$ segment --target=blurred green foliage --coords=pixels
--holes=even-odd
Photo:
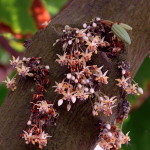
[[[44,0],[46,7],[49,12],[52,16],[57,14],[60,10],[65,4],[65,3],[69,1],[67,0]]]
[[[33,19],[29,10],[30,6],[32,1],[30,0],[0,0],[0,22],[2,22],[11,27],[15,33],[24,33],[22,34],[31,33],[35,33],[36,29],[36,27]]]
[[[8,91],[8,89],[7,89],[5,84],[3,83],[1,84],[0,85],[0,105],[1,105],[7,95]]]
[[[34,34],[37,30],[33,17],[32,17],[30,8],[31,6],[32,0],[0,0],[0,22],[1,22],[7,25],[12,28],[13,32],[17,33],[26,34],[30,33]],[[59,11],[64,5],[68,0],[42,0],[51,16],[56,15]],[[23,44],[23,40],[21,39],[16,39],[12,34],[8,33],[4,33],[3,35],[9,42],[10,46],[16,50],[17,51],[22,52],[24,49]],[[9,64],[9,61],[11,57],[0,45],[0,64],[6,65]],[[0,86],[0,106],[6,97],[8,92],[8,90],[3,83],[1,83]]]
[[[10,56],[1,46],[0,44],[0,64],[7,65],[5,64],[9,64]]]
[[[129,135],[130,135],[131,140],[130,144],[126,147],[125,145],[123,149],[124,150],[150,150],[150,120],[149,116],[150,112],[150,98],[148,98],[141,107],[131,114],[128,121],[124,124],[124,131],[125,133],[129,131],[130,131]]]

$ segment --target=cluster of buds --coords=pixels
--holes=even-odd
[[[13,57],[13,60],[10,60],[10,64],[17,70],[18,75],[23,76],[21,77],[26,77],[27,76],[32,77],[33,76],[32,69],[31,71],[30,67],[27,67],[29,66],[25,64],[25,61],[29,61],[30,58],[28,58],[28,59],[24,57],[21,61],[19,58],[19,56],[16,60],[15,57]]]
[[[77,99],[80,100],[87,100],[91,94],[97,96],[95,93],[100,90],[101,84],[108,84],[108,75],[107,77],[108,70],[102,71],[103,66],[91,65],[92,61],[92,56],[98,53],[98,51],[103,51],[109,54],[113,55],[119,52],[123,46],[122,42],[113,34],[109,25],[105,23],[102,19],[98,18],[94,18],[89,24],[85,23],[83,25],[83,29],[72,28],[67,25],[65,27],[63,36],[54,43],[54,46],[57,42],[61,42],[64,53],[63,55],[56,54],[59,58],[55,60],[62,66],[67,65],[70,71],[66,76],[61,83],[56,83],[56,92],[62,95],[62,98],[58,102],[58,106],[62,105],[64,100],[68,102],[67,108],[69,111],[71,107],[71,103],[75,103]],[[100,103],[104,104],[103,111],[107,115],[112,113],[111,109],[115,101],[111,100],[113,104],[108,104]],[[118,49],[118,51],[114,51],[114,49]]]
[[[116,150],[120,149],[122,144],[128,144],[130,140],[129,135],[128,137],[129,132],[125,135],[121,132],[123,131],[118,130],[116,126],[115,125],[105,124],[102,126],[101,124],[101,129],[102,131],[100,133],[100,140],[99,145],[102,149],[107,150],[113,149]]]
[[[61,98],[58,102],[58,106],[62,105],[64,100],[68,102],[67,108],[70,108],[71,104],[72,103],[70,102],[75,103],[77,99],[81,100],[86,100],[90,97],[89,96],[95,93],[95,89],[97,89],[99,88],[101,83],[106,84],[108,83],[106,73],[107,75],[107,71],[104,73],[102,73],[102,67],[97,67],[97,65],[93,65],[91,66],[84,66],[81,71],[76,72],[72,72],[67,74],[65,79],[60,83],[57,83],[56,81],[56,92],[63,95],[62,100]]]
[[[130,102],[128,100],[124,99],[119,105],[118,109],[118,113],[116,114],[118,114],[117,121],[118,122],[122,123],[124,121],[122,120],[128,118],[128,114],[130,110]]]
[[[23,77],[33,77],[33,78],[35,82],[35,88],[32,100],[31,102],[32,106],[30,118],[28,122],[27,123],[28,126],[31,126],[31,130],[30,127],[22,134],[22,138],[24,138],[26,142],[26,144],[33,143],[31,144],[36,144],[36,142],[39,146],[39,148],[41,148],[47,145],[47,138],[50,137],[46,132],[45,134],[44,128],[48,125],[52,123],[54,123],[55,117],[56,119],[57,114],[55,111],[51,102],[45,99],[44,93],[49,85],[49,81],[48,77],[49,73],[49,66],[44,66],[40,64],[41,62],[41,58],[32,57],[30,58],[25,58],[25,57],[21,60],[20,61],[19,56],[16,60],[13,56],[13,60],[10,61],[10,64],[15,68],[16,68],[18,75],[20,75]],[[7,87],[11,88],[12,90],[16,89],[14,77],[11,81],[8,77],[8,82],[5,81],[7,85]]]
[[[138,85],[131,77],[129,70],[129,65],[127,63],[123,62],[122,63],[122,64],[117,67],[120,69],[121,69],[121,73],[122,77],[118,79],[116,79],[117,83],[118,81],[117,86],[121,87],[127,94],[129,94],[138,95],[143,94],[143,89],[140,87]]]
[[[97,116],[99,112],[103,112],[104,114],[108,116],[112,115],[112,108],[116,106],[114,105],[116,101],[117,101],[116,96],[114,96],[110,98],[108,96],[104,96],[102,97],[98,97],[98,102],[95,102],[93,109],[93,113],[94,117],[96,114]]]

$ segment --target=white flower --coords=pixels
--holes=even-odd
[[[35,138],[32,132],[32,129],[30,130],[27,132],[28,131],[23,131],[24,133],[22,138],[24,138],[26,142],[26,144],[32,143],[32,144],[36,143],[34,141]]]
[[[102,97],[98,97],[98,100],[100,101],[96,102],[95,103],[93,109],[94,112],[95,110],[95,114],[98,115],[98,112],[103,112],[105,115],[110,116],[112,113],[112,108],[116,106],[114,105],[116,101],[117,101],[116,96],[114,96],[110,98],[108,96],[104,96]]]
[[[57,54],[57,56],[60,58],[55,60],[59,63],[59,64],[63,66],[63,65],[67,65],[68,60],[66,56],[67,56],[65,52],[64,55],[60,56],[62,55]]]
[[[126,90],[127,94],[137,94],[138,95],[139,94],[137,90],[138,87],[137,84],[130,84],[126,87],[125,88],[125,92]]]
[[[27,67],[22,64],[21,67],[17,67],[18,76],[19,75],[23,76],[21,77],[29,76],[33,76],[33,74],[28,72],[30,71],[30,67]]]
[[[129,84],[127,81],[131,78],[125,78],[123,75],[121,79],[116,79],[116,81],[120,82],[116,85],[123,88],[126,88]]]
[[[36,103],[38,104],[34,104],[38,107],[37,108],[39,111],[40,112],[43,114],[50,112],[48,111],[52,109],[50,108],[54,105],[51,104],[48,104],[47,101],[40,101],[38,102]]]
[[[53,136],[49,136],[48,133],[46,133],[43,131],[39,136],[40,139],[48,139],[46,138],[51,137]]]
[[[94,75],[96,76],[95,80],[99,82],[99,83],[108,84],[108,81],[107,81],[109,77],[107,76],[106,76],[108,72],[108,69],[106,72],[102,73],[101,69],[102,69],[103,66],[99,68],[99,72],[98,70]]]

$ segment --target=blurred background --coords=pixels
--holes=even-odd
[[[9,65],[9,61],[13,56],[17,57],[22,56],[25,49],[24,45],[26,45],[25,41],[30,39],[33,34],[37,31],[45,27],[48,22],[71,2],[73,0],[0,0],[0,106],[6,98],[8,91],[4,83],[1,82],[5,80],[6,76],[13,76],[14,72],[12,67]],[[144,89],[144,93],[141,97],[131,96],[128,98],[132,105],[130,114],[128,118],[123,125],[123,129],[125,133],[130,131],[131,143],[127,146],[123,146],[122,150],[150,150],[150,91],[150,59],[148,56],[143,63],[135,77],[135,81],[139,83],[139,86]],[[99,148],[95,149],[98,150]]]

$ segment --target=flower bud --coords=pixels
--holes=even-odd
[[[72,96],[71,99],[74,104],[76,101],[76,97],[74,96]]]
[[[86,28],[87,26],[87,24],[85,22],[83,25],[83,28]]]
[[[67,79],[71,79],[72,76],[69,72],[67,75]]]
[[[140,87],[138,87],[138,92],[141,94],[143,94],[143,89]]]
[[[91,87],[90,92],[91,93],[93,94],[95,92],[93,87],[92,89]]]
[[[63,103],[63,99],[59,99],[58,102],[58,106],[61,106]]]

